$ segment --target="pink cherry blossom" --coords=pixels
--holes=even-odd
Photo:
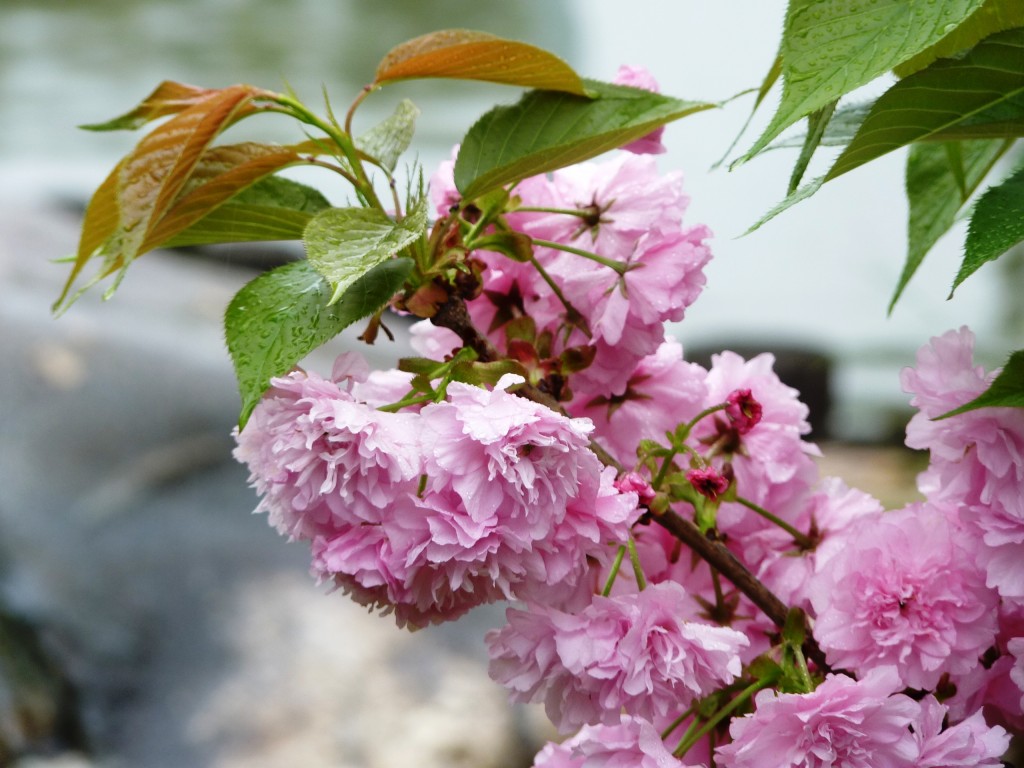
[[[412,421],[415,415],[382,413],[369,407],[335,384],[312,373],[297,371],[288,376],[271,380],[272,388],[254,410],[244,430],[237,434],[236,458],[250,467],[250,480],[262,497],[256,512],[268,511],[270,522],[283,534],[296,539],[306,539],[347,526],[381,522],[381,511],[413,489],[423,467]]]
[[[830,675],[810,694],[789,694],[764,689],[755,696],[755,713],[731,721],[730,732],[734,741],[716,750],[717,764],[730,768],[828,768],[912,768],[919,749],[909,729],[918,712],[918,705],[910,697],[894,693],[899,681],[891,668],[878,668],[858,682],[845,675]]]
[[[1009,640],[1008,649],[1014,658],[1013,666],[1009,673],[1011,679],[1021,691],[1020,710],[1024,713],[1024,637],[1020,637]]]
[[[956,674],[970,671],[995,638],[997,595],[985,586],[983,574],[973,566],[952,523],[950,509],[914,503],[901,511],[861,518],[841,535],[845,545],[828,561],[811,586],[811,599],[816,615],[814,633],[832,665],[861,674],[881,666],[896,665],[902,684],[918,689],[932,689],[944,673]]]
[[[988,727],[981,712],[975,712],[971,717],[943,730],[943,721],[948,709],[929,694],[920,703],[920,712],[912,725],[919,752],[915,765],[919,768],[1001,768],[1002,763],[1000,759],[1009,746],[1010,738],[1006,731],[1000,726]]]
[[[514,701],[544,701],[549,718],[564,732],[585,724],[617,722],[619,710],[659,722],[669,720],[696,698],[732,681],[741,670],[739,651],[748,645],[747,637],[731,629],[680,620],[679,615],[686,596],[680,585],[669,582],[648,587],[641,592],[613,597],[595,597],[590,605],[575,615],[533,604],[527,611],[509,609],[507,626],[488,635],[491,677],[509,688]]]
[[[969,401],[984,391],[992,377],[980,367],[972,366],[974,335],[965,327],[935,338],[918,352],[916,368],[902,371],[903,389],[913,394],[911,404],[920,409],[907,426],[907,445],[931,451],[931,466],[919,482],[928,498],[942,498],[962,506],[961,514],[976,538],[978,546],[974,556],[986,571],[988,584],[997,588],[1003,597],[1024,602],[1024,410],[1017,408],[983,408],[938,421],[931,420]]]
[[[637,449],[641,439],[659,436],[694,417],[703,407],[706,399],[705,370],[696,364],[684,362],[682,346],[674,340],[665,340],[653,354],[642,358],[632,372],[623,391],[614,395],[597,394],[589,391],[575,378],[573,386],[577,396],[568,408],[575,416],[587,416],[595,423],[595,436],[616,459],[627,465],[635,464],[637,457]]]
[[[576,735],[562,744],[547,744],[535,758],[534,768],[704,768],[703,764],[697,764],[676,758],[662,740],[655,726],[644,720],[623,714],[615,723],[586,726]]]

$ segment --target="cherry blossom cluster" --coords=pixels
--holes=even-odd
[[[463,253],[458,301],[465,303],[466,328],[426,320],[413,327],[414,346],[442,370],[425,396],[406,371],[371,372],[353,355],[342,356],[329,380],[301,369],[277,379],[238,438],[237,459],[247,464],[269,521],[285,536],[308,543],[315,576],[414,627],[454,619],[481,604],[508,599],[507,624],[487,635],[491,675],[518,702],[539,702],[567,740],[547,745],[536,757],[537,768],[720,766],[999,766],[1011,733],[1024,730],[1024,409],[990,408],[933,420],[982,393],[992,377],[972,363],[973,336],[965,328],[931,340],[902,379],[918,412],[907,428],[907,445],[930,451],[930,464],[918,481],[923,500],[888,512],[872,497],[818,471],[805,407],[773,371],[773,356],[716,355],[708,369],[687,360],[665,323],[681,321],[703,286],[710,230],[683,223],[688,203],[679,174],[660,175],[650,152],[660,150],[660,136],[648,136],[606,161],[586,163],[525,180],[511,189],[500,213],[479,227],[481,212],[462,205],[447,163],[431,181],[437,219]],[[515,370],[491,384],[453,380],[451,364],[471,331]],[[668,520],[681,520],[725,554],[712,564],[680,539]],[[797,630],[762,611],[762,592],[790,609]],[[653,88],[642,71],[627,70],[623,81]],[[730,581],[741,571],[759,587],[753,591]]]

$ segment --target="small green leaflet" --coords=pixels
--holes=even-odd
[[[997,186],[990,188],[978,199],[971,217],[965,244],[965,255],[960,269],[953,284],[953,291],[965,280],[985,263],[996,259],[1013,246],[1024,240],[1024,168],[1021,168]]]
[[[400,156],[408,149],[414,134],[416,120],[421,111],[408,99],[403,99],[396,107],[394,113],[355,141],[357,148],[376,161],[389,172],[393,172]]]
[[[768,127],[741,161],[748,160],[769,144],[780,132],[800,119],[881,75],[942,39],[981,5],[983,0],[944,0],[940,2],[899,0],[790,0],[781,45],[783,92],[780,104]]]
[[[973,400],[934,419],[941,420],[984,407],[1024,407],[1024,350],[1019,350],[1012,353],[1002,370],[986,391]]]
[[[398,258],[379,264],[364,274],[333,304],[327,304],[333,292],[326,280],[306,261],[295,262],[264,273],[250,282],[237,293],[229,305],[224,320],[227,345],[233,361],[242,401],[239,428],[243,427],[273,377],[284,375],[309,353],[335,336],[350,324],[383,308],[404,283],[413,268],[412,259]]]
[[[710,103],[685,101],[635,88],[585,80],[585,84],[592,99],[555,91],[530,91],[515,104],[491,109],[475,123],[462,141],[454,172],[456,186],[466,199],[474,199],[489,191],[534,175],[581,162],[642,137],[660,126],[689,114],[716,106]]]
[[[334,289],[329,304],[334,304],[353,283],[372,268],[390,258],[424,236],[427,224],[426,198],[421,198],[401,221],[396,222],[378,210],[365,208],[332,208],[317,214],[305,228],[304,242],[310,264],[329,281]]]

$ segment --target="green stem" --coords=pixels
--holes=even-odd
[[[796,543],[803,549],[809,549],[813,547],[813,542],[805,535],[792,526],[773,514],[751,501],[742,497],[737,496],[735,500],[739,503],[781,528],[791,535]]]
[[[514,212],[529,212],[548,213],[570,215],[586,219],[594,215],[590,212],[578,209],[567,209],[551,207],[535,206],[522,206],[514,209]]]
[[[681,758],[693,745],[714,728],[754,694],[759,690],[774,684],[775,680],[771,678],[764,678],[756,681],[743,690],[726,705],[719,710],[698,730],[685,737],[673,753],[674,756]]]
[[[621,545],[618,550],[610,571],[609,576],[603,589],[601,595],[604,597],[608,597],[619,572],[627,550],[626,545]]]
[[[806,694],[814,691],[815,687],[810,675],[805,656],[801,647],[793,644],[792,648],[797,665],[797,669],[799,673],[799,678]]]
[[[677,728],[689,717],[693,715],[696,709],[696,705],[693,705],[676,718],[661,734],[661,738],[663,741],[669,737],[673,731]]]
[[[296,118],[318,128],[330,137],[341,151],[351,166],[355,177],[354,185],[358,194],[363,198],[366,203],[386,213],[387,211],[381,203],[363,166],[350,134],[330,123],[321,119],[300,102],[290,97],[282,95],[278,97],[277,102],[290,109]]]
[[[663,482],[674,459],[678,454],[679,450],[672,449],[671,453],[666,457],[657,474],[652,481],[652,487],[655,491],[659,490],[662,483]]]
[[[393,403],[378,407],[377,410],[388,412],[397,412],[406,407],[410,406],[432,402],[435,396],[431,394],[424,394],[416,395],[410,394],[401,400]]]
[[[535,255],[531,255],[530,262],[538,272],[542,278],[566,309],[567,317],[571,325],[579,328],[584,331],[585,335],[589,338],[591,335],[590,329],[583,316],[569,301],[564,295],[560,287],[547,272],[537,260]]]
[[[687,423],[685,429],[685,433],[682,439],[686,437],[696,424],[706,417],[716,412],[721,411],[728,407],[728,403],[723,403],[709,407],[703,410]]]
[[[533,242],[538,245],[574,254],[608,267],[614,270],[618,275],[624,275],[627,270],[627,265],[616,260],[606,258],[592,252],[570,246],[561,243],[533,238]]]
[[[627,541],[627,545],[633,570],[640,591],[644,590],[647,584],[633,536],[630,534]]]

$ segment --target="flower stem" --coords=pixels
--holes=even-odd
[[[614,560],[604,587],[601,593],[602,597],[608,597],[619,572],[625,556],[627,548],[625,545],[621,545],[618,549],[616,556]]]
[[[556,242],[533,238],[533,242],[537,245],[567,252],[587,259],[608,267],[615,271],[620,275],[624,275],[627,270],[627,265],[621,262],[601,256],[595,253]]]
[[[695,731],[685,736],[672,755],[680,758],[698,741],[758,691],[775,683],[773,678],[769,677],[757,680],[742,691],[714,714],[702,727]]]
[[[630,533],[627,543],[630,558],[639,590],[642,591],[646,588],[647,583],[637,549],[632,535]]]
[[[813,547],[813,544],[809,537],[799,531],[794,527],[750,500],[737,496],[736,501],[784,530],[791,535],[796,543],[803,549],[809,549]]]

